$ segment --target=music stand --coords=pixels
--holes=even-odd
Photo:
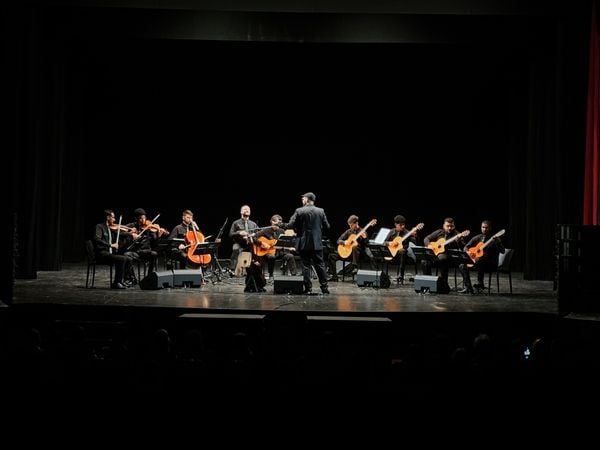
[[[202,242],[197,244],[193,254],[196,255],[202,255],[207,254],[211,255],[211,260],[210,264],[212,269],[211,272],[211,279],[212,275],[216,276],[216,281],[221,281],[220,274],[216,273],[215,266],[215,260],[217,265],[219,264],[217,258],[217,250],[219,243],[213,242]],[[213,284],[216,282],[213,278]]]
[[[276,247],[287,248],[295,248],[296,238],[296,236],[286,235],[281,234],[277,240]]]
[[[437,258],[437,257],[432,249],[428,247],[416,246],[412,246],[412,250],[416,258],[416,260],[424,260],[434,262]]]
[[[472,264],[473,262],[470,256],[465,251],[456,249],[448,249],[446,251],[449,260],[452,264],[456,264],[457,268],[461,264]]]
[[[392,256],[387,245],[383,245],[375,243],[368,243],[367,247],[371,252],[373,256],[373,260],[377,263],[377,269],[379,269],[379,263],[385,261],[386,261],[386,275],[388,272],[388,266],[390,259],[391,261]],[[386,258],[390,258],[387,261]]]

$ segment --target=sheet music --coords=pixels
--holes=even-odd
[[[375,239],[369,241],[370,244],[384,245],[385,241],[391,230],[391,229],[383,227],[378,231],[378,232],[375,238]]]

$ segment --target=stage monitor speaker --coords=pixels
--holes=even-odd
[[[280,276],[274,279],[274,294],[302,294],[304,289],[303,280],[303,276]]]
[[[164,288],[169,288],[173,287],[173,275],[172,271],[163,271],[159,272],[151,272],[144,278],[139,282],[140,289],[149,290],[154,290]]]
[[[449,287],[447,283],[439,276],[424,275],[416,275],[414,279],[414,287],[416,292],[421,293],[434,293],[447,294],[449,291]]]
[[[176,287],[200,287],[202,284],[202,272],[200,269],[196,270],[190,269],[184,270],[173,270],[173,286]]]
[[[356,279],[357,286],[362,287],[387,288],[391,287],[390,286],[390,278],[386,273],[379,270],[362,270],[362,269],[357,272]]]

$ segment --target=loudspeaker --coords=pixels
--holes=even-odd
[[[303,276],[281,276],[274,279],[274,294],[302,294],[304,289],[303,280]]]
[[[202,270],[184,269],[186,270],[173,270],[173,286],[176,287],[200,287],[202,284]]]
[[[357,286],[362,287],[386,288],[390,288],[390,279],[388,275],[384,272],[377,270],[362,270],[362,269],[357,272],[356,279]]]
[[[140,289],[149,290],[154,290],[164,288],[168,288],[173,287],[173,275],[172,271],[164,271],[160,272],[151,272],[143,279],[139,282]]]
[[[416,275],[414,279],[414,287],[416,292],[421,293],[436,293],[447,294],[450,290],[448,284],[442,278],[438,276],[424,275]]]

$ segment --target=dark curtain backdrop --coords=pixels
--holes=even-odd
[[[333,223],[332,239],[345,229],[347,215],[358,214],[364,223],[375,216],[383,226],[392,226],[393,215],[404,214],[411,224],[426,222],[425,233],[440,227],[445,216],[456,217],[459,229],[478,231],[481,219],[490,218],[497,229],[507,228],[506,244],[517,249],[517,264],[528,280],[553,278],[553,231],[556,223],[574,222],[582,215],[581,186],[571,180],[582,179],[585,81],[585,22],[589,24],[589,12],[564,17],[520,18],[514,27],[509,19],[435,17],[438,27],[435,42],[420,40],[382,43],[287,42],[285,25],[271,31],[270,42],[226,40],[164,39],[164,28],[152,35],[152,24],[165,26],[160,11],[153,11],[154,22],[144,15],[144,38],[114,32],[125,29],[136,12],[102,11],[102,23],[79,21],[77,30],[63,20],[61,15],[38,9],[14,11],[15,26],[11,36],[15,126],[10,179],[12,209],[17,212],[19,253],[17,275],[32,278],[39,269],[60,269],[62,262],[83,259],[83,240],[89,236],[103,209],[111,207],[130,221],[133,209],[144,206],[151,217],[160,212],[160,224],[170,229],[179,222],[182,209],[191,207],[204,234],[216,234],[224,219],[235,220],[243,203],[251,204],[254,218],[264,224],[275,211],[287,218],[300,203],[300,194],[312,189]],[[458,39],[451,34],[453,20],[467,21]],[[303,20],[291,15],[292,34],[301,32]],[[230,243],[225,242],[219,256],[228,257]],[[259,16],[251,29],[261,30]],[[415,17],[420,26],[428,26],[421,17]]]

